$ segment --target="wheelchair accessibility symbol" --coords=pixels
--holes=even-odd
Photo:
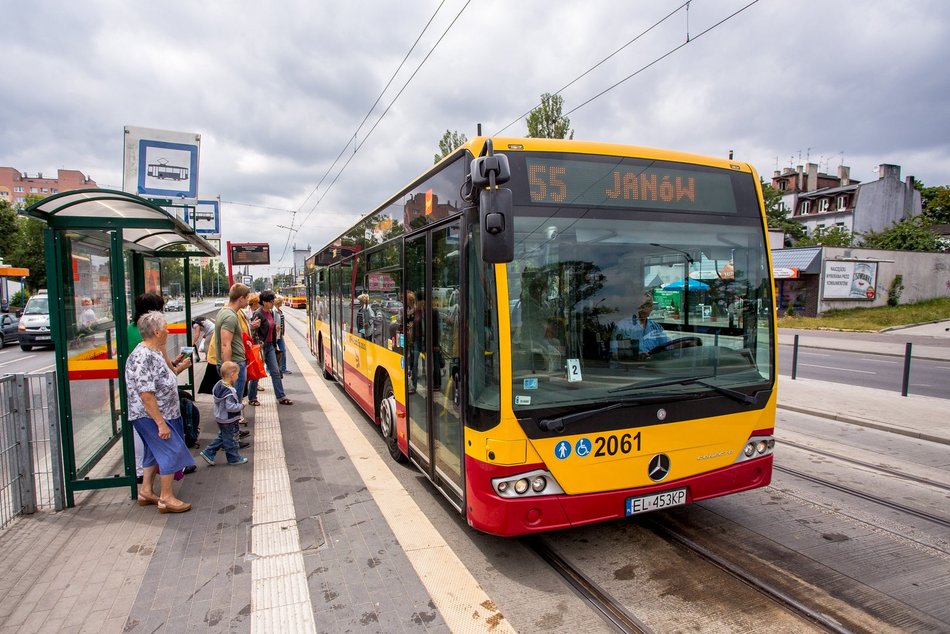
[[[590,454],[592,448],[592,444],[590,440],[585,437],[578,440],[575,445],[575,451],[578,457],[585,457]]]
[[[570,455],[572,450],[571,445],[568,441],[562,439],[555,447],[554,453],[556,457],[560,460],[564,460]]]

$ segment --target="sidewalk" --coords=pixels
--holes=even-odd
[[[946,414],[950,400],[914,395],[903,397],[899,393],[857,386],[804,379],[793,380],[786,376],[779,376],[778,404],[781,408],[950,445],[950,418]],[[794,335],[799,335],[799,346],[845,351],[904,356],[906,343],[912,343],[912,358],[950,362],[950,321],[943,321],[875,333],[779,329],[779,345],[794,345]]]
[[[778,407],[784,409],[881,430],[930,441],[950,445],[950,418],[946,413],[950,400],[917,395],[901,396],[898,392],[806,379],[793,380],[787,376],[780,376],[778,388]]]

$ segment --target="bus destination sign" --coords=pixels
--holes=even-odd
[[[232,265],[270,265],[270,260],[269,243],[230,243]]]
[[[569,159],[528,155],[526,161],[530,200],[534,203],[576,206],[629,207],[661,210],[737,214],[731,173],[725,170],[701,171],[658,165],[654,162],[639,164],[623,159],[606,162],[602,160]]]

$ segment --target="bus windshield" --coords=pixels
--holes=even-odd
[[[526,414],[542,409],[634,398],[690,396],[715,391],[710,385],[731,390],[767,386],[773,381],[771,293],[765,237],[755,198],[735,205],[733,213],[705,213],[700,210],[645,209],[632,206],[576,204],[542,205],[522,197],[515,209],[515,259],[506,266],[508,275],[514,411]]]

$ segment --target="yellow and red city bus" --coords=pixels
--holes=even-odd
[[[342,381],[346,391],[379,427],[395,460],[410,459],[478,530],[500,535],[517,535],[599,522],[765,486],[771,479],[776,395],[776,329],[766,222],[758,175],[750,164],[646,148],[566,140],[476,137],[307,259],[309,344],[327,378]]]
[[[285,304],[291,308],[300,309],[306,308],[307,304],[306,291],[305,285],[295,285],[284,289],[285,300]]]

